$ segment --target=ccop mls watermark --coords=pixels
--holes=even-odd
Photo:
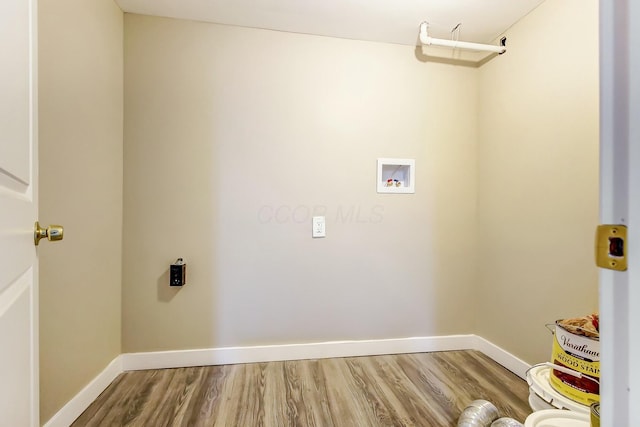
[[[325,216],[327,220],[337,223],[346,224],[350,223],[369,224],[377,224],[383,222],[384,206],[380,205],[375,205],[368,207],[364,207],[360,205],[339,205],[335,208],[331,209],[323,205],[316,205],[312,206],[300,204],[295,206],[283,204],[277,206],[265,205],[260,208],[257,215],[259,223],[264,224],[274,223],[277,224],[284,224],[293,223],[300,224],[309,222],[313,216]]]

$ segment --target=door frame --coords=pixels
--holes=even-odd
[[[632,0],[600,0],[600,222],[604,224],[623,224],[628,226],[627,251],[629,269],[625,272],[600,270],[601,360],[601,421],[603,426],[623,426],[640,425],[640,412],[633,406],[640,398],[637,388],[640,383],[639,371],[640,367],[636,361],[640,358],[640,338],[638,328],[640,324],[640,273],[633,268],[640,265],[640,203],[640,52],[637,48],[640,44],[640,27],[636,23],[640,17],[640,6]]]

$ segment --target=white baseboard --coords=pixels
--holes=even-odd
[[[125,353],[117,357],[91,382],[46,423],[44,427],[67,427],[77,418],[120,373],[126,371],[244,363],[290,360],[317,359],[337,357],[346,357],[461,350],[471,349],[480,351],[498,363],[524,379],[530,365],[510,353],[481,337],[474,335],[453,335],[433,337],[416,337],[392,339],[352,341],[340,341],[296,344],[217,348],[135,353]]]
[[[43,425],[46,427],[69,427],[107,387],[117,376],[123,372],[122,361],[122,355],[119,355],[99,374],[49,420]]]
[[[512,354],[483,338],[479,336],[475,336],[475,344],[473,348],[483,353],[496,362],[520,377],[520,378],[525,379],[527,370],[531,368],[531,365],[525,362]]]
[[[237,347],[137,353],[123,353],[123,367],[124,371],[182,367],[291,360],[316,359],[339,357],[426,352],[468,349],[473,348],[475,340],[475,335],[456,335],[454,336],[428,337],[417,337],[393,339],[350,341],[340,341],[313,343],[241,347]]]

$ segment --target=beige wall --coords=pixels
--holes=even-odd
[[[95,2],[40,0],[40,92],[41,222],[66,225],[65,242],[41,247],[41,409],[44,422],[121,352],[437,335],[475,332],[532,363],[548,358],[550,337],[542,325],[560,317],[583,314],[597,307],[596,273],[591,260],[592,235],[597,215],[597,1],[549,0],[507,32],[509,52],[477,69],[416,60],[413,48],[130,15],[124,16],[110,0]],[[374,192],[377,157],[416,158],[416,195],[381,195]],[[188,285],[182,289],[168,288],[168,265],[179,256],[188,259]],[[310,216],[327,215],[327,238],[311,239]],[[123,30],[124,34],[124,154],[122,148],[123,83]]]
[[[125,86],[123,348],[125,352],[335,340],[370,339],[467,333],[473,328],[474,317],[469,292],[475,282],[477,69],[417,61],[412,47],[318,37],[131,15],[125,17]],[[378,195],[374,189],[377,157],[416,158],[416,194],[407,195]],[[168,288],[168,266],[179,256],[188,261],[188,285],[182,289]],[[326,213],[327,238],[311,239],[311,214]]]
[[[593,235],[598,218],[598,2],[594,0],[548,0],[507,32],[509,51],[502,57],[491,61],[479,69],[479,205],[479,275],[477,307],[477,333],[530,363],[548,360],[551,349],[551,335],[543,326],[559,318],[583,315],[597,309],[597,274],[593,259]]]
[[[40,245],[40,357],[41,421],[46,421],[100,372],[121,352],[121,235],[122,213],[123,43],[123,14],[111,0],[40,0],[39,5],[39,29],[40,219],[43,224],[59,223],[65,226],[64,242]]]

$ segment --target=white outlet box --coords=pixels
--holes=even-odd
[[[312,237],[316,238],[325,237],[326,235],[325,217],[323,216],[316,216],[312,217]]]
[[[377,181],[377,193],[415,193],[415,159],[378,158]]]

